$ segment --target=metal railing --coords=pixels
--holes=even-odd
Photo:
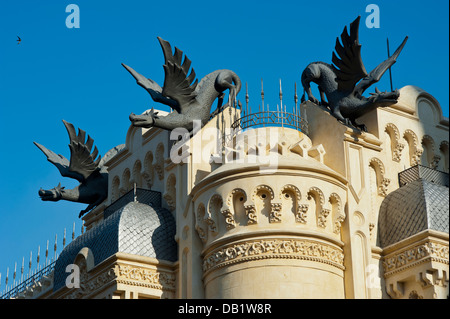
[[[5,293],[0,296],[0,299],[10,299],[15,297],[19,295],[20,293],[26,291],[27,287],[31,287],[38,282],[45,276],[48,276],[54,269],[56,261],[50,263],[26,278],[25,280],[19,281],[19,283],[11,286],[9,289],[7,288]]]
[[[251,109],[248,85],[245,85],[245,105],[241,105],[240,101],[235,100],[233,104],[230,99],[226,105],[222,107],[220,102],[217,110],[211,116],[211,120],[216,117],[217,123],[217,127],[222,127],[221,140],[222,148],[230,144],[238,134],[251,128],[276,127],[286,127],[300,131],[307,135],[309,134],[308,123],[306,117],[306,104],[299,104],[297,90],[297,85],[295,84],[294,98],[292,106],[288,107],[283,101],[283,94],[280,79],[279,88],[279,100],[275,107],[270,109],[268,104],[265,103],[265,96],[262,79],[261,82],[261,99],[258,109]],[[229,131],[225,126],[225,122],[229,123]]]
[[[251,127],[264,127],[268,126],[283,127],[287,127],[295,129],[303,132],[308,135],[308,124],[302,117],[297,114],[283,111],[263,111],[245,115],[236,120],[231,126],[233,131],[245,130]]]
[[[28,272],[25,268],[25,258],[23,256],[21,268],[16,261],[14,266],[14,270],[10,272],[10,268],[7,266],[6,276],[2,276],[0,271],[0,299],[11,299],[27,289],[27,287],[31,287],[45,276],[49,275],[53,271],[55,263],[58,258],[58,252],[65,248],[67,239],[66,234],[66,230],[65,228],[62,241],[62,245],[58,245],[58,237],[56,233],[53,247],[49,246],[49,240],[47,240],[46,250],[45,248],[44,256],[41,256],[41,247],[38,246],[37,256],[33,254],[33,251],[30,251],[30,256],[28,266]],[[72,241],[75,239],[75,223],[74,223],[71,237]],[[84,223],[81,227],[81,236],[84,232]],[[43,264],[41,261],[41,257],[45,257]],[[51,251],[53,249],[53,256],[51,256]]]

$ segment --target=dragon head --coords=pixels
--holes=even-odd
[[[399,91],[396,89],[395,91],[389,92],[382,92],[377,88],[375,88],[376,93],[370,93],[371,96],[368,98],[369,102],[370,102],[376,105],[376,107],[386,107],[396,103],[400,95]]]
[[[58,186],[55,187],[49,190],[45,190],[41,188],[38,193],[42,201],[60,201],[58,200],[62,199],[62,193],[64,189],[65,188],[60,186],[62,185],[59,183]]]
[[[133,125],[133,126],[140,127],[149,128],[153,127],[155,123],[155,119],[158,119],[158,115],[157,117],[158,112],[154,112],[154,111],[153,107],[150,111],[145,113],[141,115],[136,115],[133,113],[130,114],[129,118]]]

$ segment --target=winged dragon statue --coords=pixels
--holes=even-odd
[[[346,125],[359,130],[367,131],[365,124],[356,124],[356,119],[369,111],[379,107],[385,107],[396,103],[400,95],[398,90],[391,92],[381,92],[375,87],[375,93],[370,93],[371,96],[367,98],[362,95],[367,88],[379,81],[385,72],[395,63],[397,58],[405,45],[408,37],[405,38],[394,54],[380,64],[368,74],[361,59],[361,45],[359,42],[359,29],[360,15],[350,25],[350,36],[348,33],[346,25],[341,35],[342,45],[337,37],[335,48],[337,55],[333,52],[332,57],[333,65],[322,62],[314,62],[309,64],[302,73],[301,78],[302,84],[305,92],[308,96],[308,100],[318,105],[324,106],[327,110],[333,116],[339,121]],[[310,81],[317,84],[321,99],[320,102],[311,92]],[[302,101],[306,100],[303,94]]]
[[[122,63],[122,64],[131,74],[136,80],[138,85],[146,89],[154,101],[160,103],[170,106],[174,111],[165,116],[158,116],[153,108],[148,112],[141,115],[136,115],[132,113],[129,117],[134,127],[146,127],[144,128],[156,127],[168,130],[172,130],[176,128],[184,128],[191,132],[193,128],[193,120],[200,120],[203,126],[210,118],[211,107],[217,97],[219,100],[219,104],[218,108],[220,109],[223,99],[225,90],[229,90],[230,99],[234,105],[235,98],[241,87],[241,82],[238,76],[233,71],[224,69],[215,71],[205,76],[199,83],[197,79],[194,81],[196,75],[193,68],[188,76],[191,62],[186,56],[182,62],[183,52],[176,47],[173,54],[170,43],[158,37],[158,39],[162,48],[165,60],[164,68],[165,76],[164,84],[162,88],[154,81],[143,76],[130,67]]]
[[[112,149],[102,157],[98,154],[97,146],[92,152],[94,141],[88,134],[86,141],[86,132],[80,129],[77,134],[73,125],[63,120],[70,139],[69,147],[70,151],[70,161],[63,156],[55,153],[37,142],[33,142],[47,157],[48,161],[55,165],[63,177],[69,177],[77,180],[81,183],[76,187],[72,189],[68,189],[61,187],[61,183],[53,189],[48,190],[40,189],[38,193],[40,197],[43,201],[55,201],[64,200],[88,204],[88,207],[79,213],[79,218],[100,204],[107,198],[108,192],[108,172],[105,163],[122,149],[125,145],[120,145]]]

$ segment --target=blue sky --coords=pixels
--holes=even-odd
[[[278,82],[282,80],[284,101],[293,99],[295,82],[300,83],[301,72],[308,63],[315,61],[330,62],[336,39],[345,27],[361,14],[360,39],[363,60],[367,70],[371,70],[386,58],[386,38],[389,37],[392,53],[407,34],[410,38],[392,70],[394,86],[416,85],[433,95],[440,103],[445,117],[449,115],[449,4],[447,0],[347,1],[264,1],[177,1],[130,0],[126,1],[50,0],[42,1],[18,0],[0,2],[0,166],[2,170],[0,186],[0,254],[1,292],[4,288],[6,268],[10,267],[10,284],[15,261],[20,269],[23,256],[27,265],[32,250],[34,265],[38,247],[41,246],[41,264],[47,240],[53,245],[56,233],[60,251],[64,227],[71,238],[72,225],[76,222],[76,235],[80,233],[81,223],[77,213],[87,205],[61,201],[57,203],[42,202],[37,194],[40,187],[52,188],[60,182],[68,188],[76,186],[74,181],[61,177],[58,171],[32,143],[36,141],[69,158],[68,137],[62,122],[62,118],[87,131],[93,138],[101,154],[124,142],[129,125],[128,114],[141,113],[154,105],[148,94],[140,87],[120,64],[125,63],[162,85],[164,80],[162,52],[156,37],[160,36],[185,52],[190,59],[199,79],[215,69],[227,68],[236,72],[244,83],[248,81],[251,105],[256,108],[260,100],[260,82],[263,77],[266,103],[275,106],[278,100]],[[366,6],[373,3],[380,7],[380,29],[365,27]],[[80,29],[66,28],[66,6],[73,3],[80,7]],[[389,76],[387,72],[376,87],[389,91]],[[16,45],[17,34],[22,38],[22,44]],[[244,102],[244,91],[237,97]]]

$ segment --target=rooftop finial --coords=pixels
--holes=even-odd
[[[63,249],[65,247],[66,241],[66,228],[64,228],[63,244]]]
[[[264,93],[263,84],[263,80],[261,77],[261,92],[262,106],[262,110],[264,113]]]
[[[298,109],[298,99],[297,90],[297,86],[296,81],[294,84],[295,88],[294,99],[295,104],[294,115],[295,113],[298,117],[299,116]]]
[[[55,238],[54,251],[54,260],[56,260],[57,243],[57,234],[55,234]]]
[[[24,255],[23,257],[21,269],[21,281],[23,281],[24,267]],[[1,279],[0,281],[1,283]]]
[[[40,256],[40,246],[38,246],[37,262],[37,268],[39,268]]]
[[[245,113],[246,111],[245,115],[248,115],[249,109],[248,110],[249,100],[248,88],[248,84],[246,81],[246,93],[245,97],[246,103],[246,108]]]
[[[49,240],[47,240],[46,251],[45,255],[46,259],[46,266],[48,263],[48,254]]]
[[[30,251],[30,255],[29,268],[29,276],[31,273],[32,259],[32,251]]]

